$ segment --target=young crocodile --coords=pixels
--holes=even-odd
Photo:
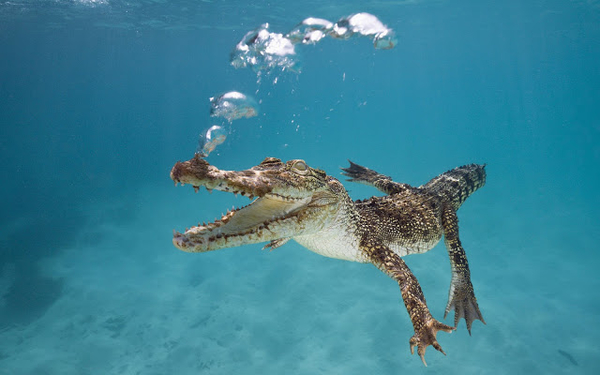
[[[373,186],[384,192],[386,196],[352,201],[341,183],[321,170],[309,167],[303,160],[292,160],[285,163],[275,158],[267,158],[257,166],[241,171],[222,171],[211,165],[198,155],[188,161],[177,162],[171,170],[171,179],[177,183],[192,185],[197,192],[200,186],[246,196],[254,200],[247,206],[227,212],[220,220],[192,227],[181,233],[174,231],[173,243],[179,249],[189,252],[202,252],[269,241],[265,248],[277,248],[292,239],[314,252],[328,257],[373,264],[397,282],[415,331],[409,342],[412,354],[415,346],[424,364],[425,349],[430,345],[445,354],[436,339],[437,331],[450,332],[455,329],[460,319],[464,318],[470,334],[472,322],[477,319],[485,323],[479,309],[471,281],[467,259],[459,238],[456,211],[473,192],[484,185],[486,176],[483,165],[472,164],[453,169],[418,187],[392,181],[389,177],[351,162],[342,172],[349,180]],[[451,310],[455,310],[454,327],[446,325],[433,318],[428,308],[419,283],[401,257],[410,254],[427,252],[437,244],[443,235],[449,255],[452,274],[449,296],[444,319]]]

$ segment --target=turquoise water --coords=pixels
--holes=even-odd
[[[600,151],[600,2],[594,1],[330,1],[278,2],[248,1],[0,0],[0,208],[0,374],[493,374],[594,374],[600,372],[600,280],[598,274]],[[286,160],[299,157],[337,177],[349,159],[392,176],[395,180],[418,185],[453,167],[469,163],[487,163],[487,185],[469,198],[459,211],[461,238],[469,259],[473,284],[486,325],[476,320],[470,337],[463,322],[453,334],[439,333],[438,339],[448,356],[428,348],[426,369],[407,347],[413,331],[396,283],[371,266],[320,257],[291,242],[269,253],[254,245],[202,254],[186,254],[173,248],[171,232],[218,216],[229,207],[247,203],[243,198],[173,186],[168,173],[175,162],[193,157],[200,134],[214,124],[227,127],[228,137],[206,159],[222,169],[246,169],[271,155]],[[268,22],[270,32],[285,33],[309,16],[335,21],[358,12],[370,12],[396,33],[397,44],[390,50],[375,49],[369,37],[321,40],[315,45],[296,45],[300,71],[237,69],[230,65],[230,53],[246,33]],[[433,316],[442,320],[451,276],[446,250],[441,243],[427,254],[407,256],[406,261],[420,281]],[[259,104],[257,116],[227,122],[210,116],[210,98],[234,90],[251,95]],[[367,186],[345,183],[354,199],[379,194]]]

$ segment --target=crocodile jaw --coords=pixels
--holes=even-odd
[[[307,183],[302,176],[291,172],[294,160],[285,164],[277,159],[268,158],[259,165],[248,170],[240,171],[223,171],[208,164],[203,158],[195,157],[189,161],[176,163],[171,172],[171,178],[177,183],[192,185],[197,192],[202,185],[208,190],[214,189],[258,198],[247,206],[227,212],[221,219],[211,223],[191,227],[183,233],[174,231],[173,244],[181,250],[189,252],[203,252],[249,244],[285,239],[319,230],[333,217],[332,212],[337,210],[337,197],[327,188],[325,183],[311,179]]]
[[[197,226],[187,229],[184,233],[174,232],[173,243],[179,249],[188,252],[202,252],[274,240],[282,238],[288,238],[303,232],[302,223],[306,213],[302,209],[310,202],[310,198],[286,200],[275,196],[266,196],[257,199],[249,205],[239,209],[230,211],[219,220],[212,223]]]

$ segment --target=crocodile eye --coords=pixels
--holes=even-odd
[[[304,174],[303,175],[307,173],[309,168],[308,168],[307,164],[303,161],[297,161],[293,164],[292,168],[294,171],[300,174]]]

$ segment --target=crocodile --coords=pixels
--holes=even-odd
[[[239,194],[250,198],[251,203],[245,207],[229,210],[220,219],[188,228],[183,233],[173,230],[173,243],[178,249],[188,252],[204,252],[250,244],[266,242],[265,248],[275,249],[292,240],[312,251],[327,257],[373,264],[399,284],[403,300],[414,329],[414,334],[409,341],[411,355],[415,349],[426,367],[425,350],[429,345],[446,355],[436,338],[439,331],[452,332],[463,317],[470,335],[473,321],[478,320],[485,324],[475,296],[466,255],[459,238],[457,210],[472,193],[485,184],[486,176],[485,165],[470,164],[447,171],[419,187],[393,181],[390,177],[352,162],[341,172],[352,181],[372,186],[387,195],[353,201],[339,180],[299,159],[283,162],[279,159],[270,157],[250,169],[238,171],[221,170],[210,164],[199,155],[195,155],[191,160],[175,163],[170,175],[175,184],[190,184],[196,192],[202,187]],[[432,317],[419,283],[402,258],[406,255],[425,252],[433,248],[443,237],[449,255],[452,276],[444,318],[454,309],[454,327],[444,324]]]

